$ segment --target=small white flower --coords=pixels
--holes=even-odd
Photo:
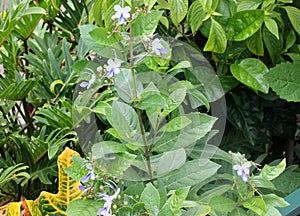
[[[129,13],[131,10],[132,9],[128,6],[127,6],[123,8],[119,5],[115,5],[114,8],[114,9],[116,12],[112,17],[112,19],[116,19],[117,17],[118,21],[118,24],[121,25],[125,23],[125,19],[128,19],[130,17],[130,13]]]
[[[120,73],[121,60],[120,60],[116,58],[114,61],[112,59],[108,59],[107,64],[106,70],[107,72],[106,76],[107,78],[111,78],[116,74]]]
[[[4,67],[1,63],[0,66],[0,75],[4,75]]]
[[[152,50],[155,54],[159,56],[161,54],[166,54],[168,53],[168,49],[164,48],[161,43],[161,41],[157,38],[153,40],[151,46]]]
[[[233,169],[236,170],[238,175],[242,177],[243,181],[247,182],[248,180],[248,176],[250,171],[249,168],[251,167],[251,163],[249,162],[245,162],[244,164],[240,165],[235,165],[234,164]]]

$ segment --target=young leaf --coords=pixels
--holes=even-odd
[[[286,63],[282,63],[282,64],[276,66],[270,69],[270,70],[265,76],[269,83],[271,88],[283,99],[288,100],[286,101],[300,102],[300,83],[299,64]]]
[[[263,56],[264,54],[264,46],[262,38],[262,35],[261,31],[257,31],[255,34],[246,40],[246,44],[248,49],[253,53],[259,56]]]
[[[160,203],[160,196],[158,190],[151,184],[153,183],[148,183],[146,187],[142,193],[141,195],[140,202],[142,202],[145,204],[145,208],[151,213],[155,215],[157,214],[159,209]]]
[[[261,28],[264,18],[264,11],[262,10],[257,10],[240,11],[233,15],[229,21],[228,26],[229,24],[229,29],[233,29],[234,33],[234,35],[233,40],[237,41],[241,41],[245,40],[250,37]]]
[[[179,215],[177,214],[179,213],[183,203],[187,196],[189,191],[190,187],[182,187],[184,188],[180,188],[173,192],[173,193],[168,199],[166,202],[166,206],[167,204],[175,215]]]
[[[284,158],[277,166],[273,166],[265,165],[261,171],[260,176],[261,176],[265,179],[270,180],[272,180],[279,176],[284,170],[286,166],[286,163]]]
[[[210,31],[209,35],[208,40],[204,48],[204,51],[209,51],[217,53],[224,53],[226,49],[227,43],[226,33],[225,32],[222,26],[216,21],[212,18],[211,19],[211,24]]]
[[[230,67],[231,72],[235,78],[244,84],[255,90],[256,90],[260,91],[264,93],[268,93],[269,85],[267,81],[264,77],[264,76],[268,71],[268,69],[263,62],[257,59],[251,58],[246,58],[248,59],[244,59],[238,64],[232,64]]]
[[[266,16],[264,20],[264,22],[268,30],[278,39],[279,39],[278,25],[277,24],[275,20],[274,19],[267,16]]]
[[[43,215],[67,215],[66,212],[68,204],[73,200],[77,199],[81,196],[82,192],[78,187],[81,185],[80,182],[73,179],[68,176],[64,169],[72,165],[72,156],[75,155],[79,156],[79,153],[68,148],[66,148],[61,154],[58,158],[58,173],[59,171],[58,179],[59,183],[58,184],[58,193],[54,194],[47,192],[43,191],[38,198],[39,204],[40,209]]]

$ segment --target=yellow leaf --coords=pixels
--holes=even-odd
[[[42,216],[40,211],[38,207],[34,201],[32,200],[24,200],[26,201],[16,202],[12,202],[0,208],[0,215],[3,216],[18,216],[22,215],[29,216]],[[20,210],[23,209],[22,211]],[[24,214],[21,214],[22,213]]]
[[[80,156],[77,152],[68,148],[66,148],[61,154],[58,158],[58,193],[54,194],[47,192],[43,191],[38,198],[39,202],[39,206],[41,210],[43,215],[54,215],[58,216],[62,215],[67,215],[66,212],[68,204],[73,200],[80,198],[83,192],[79,188],[80,182],[73,179],[68,176],[64,169],[68,167],[72,164],[72,155]]]

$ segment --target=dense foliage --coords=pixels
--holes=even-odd
[[[282,198],[300,187],[300,171],[297,164],[300,160],[299,133],[296,115],[299,111],[300,93],[300,39],[300,12],[293,0],[193,0],[127,0],[123,1],[103,0],[13,0],[2,3],[0,13],[0,171],[0,205],[23,199],[39,199],[41,214],[80,215],[146,215],[281,215],[276,208],[288,205]],[[52,196],[59,200],[69,196],[59,182],[72,182],[77,187],[65,189],[75,192],[74,200],[69,203],[47,203]],[[58,158],[66,146],[80,153],[64,153]]]

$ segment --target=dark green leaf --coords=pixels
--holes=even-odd
[[[224,196],[215,196],[210,199],[209,204],[214,210],[224,212],[230,212],[235,208],[236,204],[233,200],[228,198]]]
[[[208,40],[204,48],[204,51],[209,51],[217,53],[224,53],[226,49],[227,45],[227,41],[226,34],[223,28],[217,21],[212,18],[211,19],[211,24],[210,31],[209,35]]]
[[[300,22],[299,24],[300,16],[300,10],[298,8],[290,6],[284,6],[286,7],[282,7],[285,9],[292,24],[292,25],[298,34],[300,34]]]

